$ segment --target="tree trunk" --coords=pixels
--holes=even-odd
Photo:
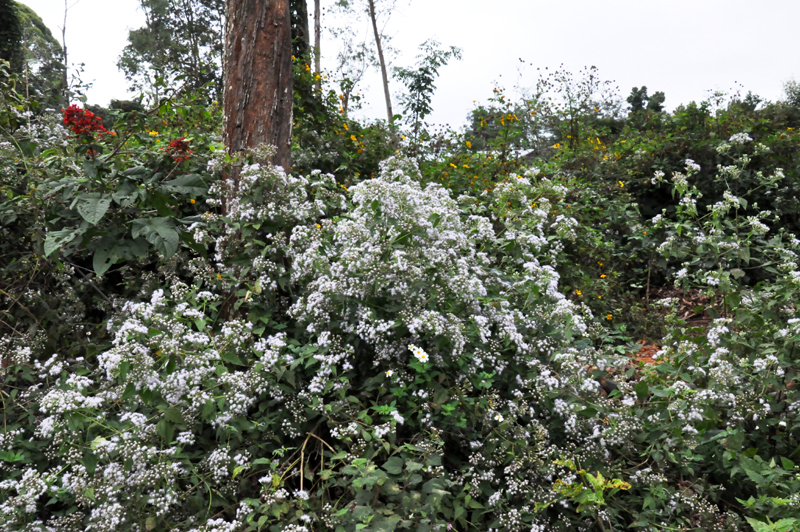
[[[392,109],[388,80],[387,69],[381,44],[380,33],[378,29],[376,13],[374,0],[368,0],[369,8],[369,12],[372,24],[378,53],[382,76],[386,103],[388,122],[393,122],[394,115]]]
[[[315,39],[314,53],[315,61],[315,71],[318,76],[320,76],[320,79],[317,79],[317,87],[318,91],[321,91],[321,54],[320,56],[321,46],[321,0],[315,0],[315,6],[314,15],[315,21],[314,25]]]
[[[227,0],[227,23],[225,52],[224,123],[224,142],[231,154],[266,143],[275,146],[276,152],[273,162],[289,172],[291,168],[291,141],[293,96],[291,28],[289,0]]]

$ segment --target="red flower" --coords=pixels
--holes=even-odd
[[[63,124],[71,129],[75,135],[92,136],[96,133],[102,134],[108,132],[102,124],[102,119],[90,111],[81,108],[74,104],[65,109],[61,109],[64,114]]]
[[[172,157],[175,162],[181,162],[189,159],[193,153],[189,145],[189,141],[185,140],[185,136],[171,141],[165,149]]]

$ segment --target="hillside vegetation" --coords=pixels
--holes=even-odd
[[[526,97],[511,99],[500,89],[471,111],[464,131],[435,131],[424,124],[423,93],[409,123],[361,122],[342,113],[340,95],[326,80],[312,106],[305,99],[318,78],[297,58],[292,169],[271,166],[269,145],[232,157],[221,144],[222,108],[205,89],[160,88],[164,96],[153,106],[125,104],[92,112],[78,105],[55,111],[24,97],[19,75],[0,75],[0,400],[0,529],[10,531],[446,531],[800,531],[799,308],[800,108],[790,92],[785,102],[765,102],[752,95],[720,95],[665,111],[664,95],[637,88],[626,101],[605,89],[594,70],[543,76]]]

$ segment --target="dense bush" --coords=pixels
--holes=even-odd
[[[79,106],[57,113],[42,111],[13,91],[13,79],[2,88],[0,162],[0,275],[3,430],[0,436],[0,527],[8,531],[79,530],[293,531],[472,530],[800,530],[796,345],[800,338],[798,240],[790,213],[796,165],[786,103],[749,108],[736,99],[713,114],[708,106],[686,106],[669,115],[655,105],[622,116],[612,102],[592,98],[599,85],[592,77],[575,105],[509,101],[501,92],[476,111],[481,117],[466,133],[447,132],[411,146],[394,127],[357,124],[336,111],[336,94],[305,104],[295,141],[295,171],[271,167],[268,146],[232,158],[219,146],[219,107],[201,94],[176,94],[153,109],[115,109],[101,122]],[[707,328],[688,321],[679,299],[654,296],[663,287],[701,297]],[[644,365],[631,356],[639,339],[658,340],[657,363]],[[703,109],[697,128],[683,126]],[[698,136],[711,122],[717,134]]]

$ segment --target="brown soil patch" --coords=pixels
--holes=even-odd
[[[639,350],[635,353],[629,355],[631,359],[639,363],[648,364],[657,364],[662,362],[653,358],[660,349],[659,345],[649,344],[643,340],[636,342],[642,345]]]

